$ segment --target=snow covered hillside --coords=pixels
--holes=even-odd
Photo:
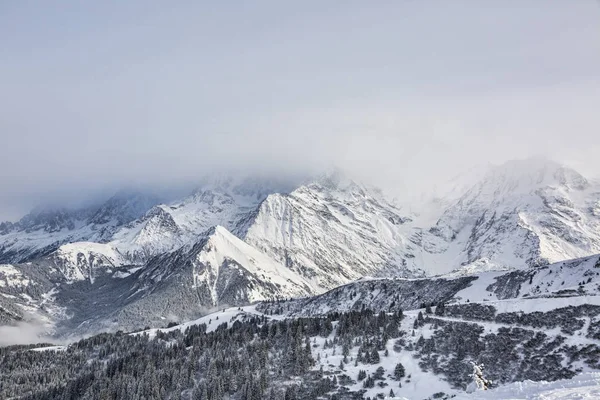
[[[408,399],[561,399],[594,398],[598,378],[600,346],[600,297],[575,296],[567,298],[523,298],[518,301],[462,302],[404,311],[374,312],[368,309],[341,312],[332,310],[310,317],[293,318],[286,314],[271,313],[275,308],[287,309],[288,301],[271,302],[266,310],[259,306],[236,307],[219,310],[195,320],[166,328],[145,330],[126,335],[100,335],[69,346],[36,347],[31,350],[16,348],[5,360],[8,366],[21,357],[18,351],[33,351],[46,353],[33,356],[33,363],[47,360],[60,369],[65,363],[86,361],[86,357],[72,358],[74,354],[109,355],[111,359],[123,357],[123,365],[141,354],[161,360],[162,371],[170,370],[167,361],[174,357],[164,357],[162,346],[178,354],[176,359],[202,362],[203,358],[225,360],[220,375],[226,376],[236,368],[226,361],[245,351],[236,349],[255,345],[264,350],[264,362],[253,360],[254,372],[265,375],[263,390],[271,388],[282,393],[295,389],[299,399],[324,399],[335,393],[339,399],[393,398]],[[470,381],[471,361],[485,364],[484,375],[493,382],[491,390],[465,393]],[[190,385],[207,386],[207,391],[219,384],[205,378],[212,375],[203,368],[201,378]],[[242,388],[239,384],[223,384],[224,390],[232,395]],[[8,376],[6,390],[22,390],[24,386],[14,385]],[[518,322],[501,322],[515,316],[519,318]],[[125,375],[131,370],[132,366],[122,368]],[[260,349],[244,357],[261,354]],[[248,381],[243,371],[238,374]],[[216,363],[211,369],[218,371]]]
[[[308,316],[325,314],[329,312],[341,312],[369,308],[377,312],[402,309],[407,310],[422,308],[426,305],[499,302],[503,308],[512,303],[526,312],[526,304],[534,304],[538,307],[548,302],[550,309],[564,305],[584,304],[591,298],[596,299],[600,294],[600,255],[585,258],[561,262],[542,267],[511,271],[474,273],[466,275],[457,273],[433,278],[407,279],[364,279],[339,287],[320,295],[304,299],[296,299],[286,302],[285,307],[276,307],[266,304],[259,306],[261,310],[295,316]],[[523,299],[536,299],[535,303],[523,303]]]
[[[273,276],[277,263],[221,227],[217,227],[192,247],[154,258],[145,268],[127,271],[118,270],[99,274],[94,281],[78,280],[62,284],[50,297],[39,298],[45,309],[62,310],[69,316],[54,327],[62,337],[101,330],[138,331],[129,335],[103,334],[66,347],[35,348],[36,355],[20,354],[28,348],[8,349],[3,362],[19,369],[21,357],[29,357],[33,363],[52,363],[56,368],[38,371],[68,370],[73,363],[86,370],[102,363],[84,363],[90,357],[123,358],[123,366],[140,355],[161,359],[162,371],[171,370],[167,360],[200,360],[201,378],[182,380],[199,392],[221,386],[230,394],[243,390],[238,383],[230,385],[206,379],[211,369],[220,377],[228,374],[209,360],[224,360],[222,366],[230,365],[229,356],[252,360],[254,372],[265,375],[262,393],[295,391],[301,399],[319,399],[335,394],[340,398],[471,399],[571,398],[595,393],[592,385],[600,367],[600,255],[524,270],[464,274],[464,270],[444,277],[409,279],[367,278],[334,289],[322,295],[288,300],[276,295],[280,289],[305,297],[311,284],[290,270],[286,276]],[[35,304],[35,269],[0,266],[0,300],[8,294]],[[485,377],[495,382],[492,390],[470,394],[464,392],[471,381],[471,361],[485,364]],[[17,393],[25,388],[21,382],[7,375],[5,389]],[[104,376],[113,366],[98,370],[95,376]],[[0,301],[0,317],[10,312]],[[267,300],[246,307],[242,304],[261,299]],[[198,304],[218,305],[201,311]],[[176,366],[175,371],[194,371]],[[246,355],[249,345],[257,348]],[[225,302],[240,304],[229,308]],[[236,358],[235,366],[245,362]]]
[[[600,399],[600,372],[591,372],[578,375],[571,379],[551,382],[542,381],[538,382],[531,381],[517,382],[495,389],[473,393],[469,395],[461,394],[454,399],[458,400],[470,400],[475,399],[488,400],[509,400],[513,399],[534,400],[587,400]]]

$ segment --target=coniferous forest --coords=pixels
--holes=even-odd
[[[208,330],[206,324],[148,332],[99,334],[64,347],[18,346],[0,348],[0,397],[26,399],[184,399],[207,400],[236,399],[244,400],[265,399],[357,399],[380,398],[400,393],[416,371],[408,369],[397,360],[408,354],[421,371],[436,374],[455,389],[464,390],[471,380],[471,361],[485,362],[487,378],[502,383],[525,379],[552,380],[571,378],[582,364],[599,370],[600,347],[592,344],[571,345],[564,336],[551,337],[526,327],[502,328],[492,335],[475,322],[480,318],[493,318],[472,305],[459,308],[437,306],[413,315],[407,321],[402,311],[376,313],[368,309],[310,317],[274,320],[265,315],[250,315],[221,322],[215,330]],[[565,308],[556,321],[557,326],[583,313],[598,312],[585,307],[580,309]],[[460,314],[473,321],[449,321],[443,316]],[[450,398],[450,393],[431,393],[431,398]]]

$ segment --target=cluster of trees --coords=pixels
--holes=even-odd
[[[347,363],[350,350],[358,345],[361,355],[360,363],[376,363],[390,338],[400,338],[399,324],[403,316],[401,310],[391,315],[364,310],[360,312],[334,313],[326,317],[300,318],[269,322],[266,317],[251,317],[243,321],[236,321],[228,328],[225,322],[214,331],[209,333],[205,324],[192,326],[183,331],[157,332],[154,338],[144,333],[132,334],[101,334],[79,341],[62,350],[31,351],[30,346],[15,346],[0,349],[0,398],[45,399],[173,399],[218,400],[227,398],[253,400],[271,399],[294,400],[322,398],[339,399],[363,399],[361,392],[350,392],[346,386],[356,382],[342,372],[337,376],[324,376],[323,372],[315,369],[315,353],[312,347],[315,337],[329,338],[327,345],[341,350]],[[382,374],[365,377],[365,380],[385,380]]]
[[[567,345],[563,336],[552,337],[526,327],[501,328],[496,333],[486,333],[478,323],[448,321],[435,317],[446,312],[469,319],[488,318],[488,310],[470,304],[462,310],[438,306],[418,315],[412,336],[401,330],[402,311],[375,313],[367,309],[331,314],[324,317],[308,317],[273,321],[264,316],[249,316],[244,320],[222,325],[208,333],[206,325],[193,325],[183,331],[157,332],[153,338],[145,334],[101,334],[79,341],[62,350],[31,351],[31,346],[0,347],[0,398],[41,399],[133,399],[246,400],[363,399],[366,392],[376,388],[381,396],[401,390],[402,383],[410,377],[402,364],[394,362],[395,368],[385,371],[380,361],[388,356],[389,341],[392,340],[394,352],[413,351],[421,369],[443,375],[454,387],[464,389],[472,379],[471,360],[485,363],[488,376],[500,384],[520,380],[551,380],[571,378],[582,363],[592,368],[600,369],[600,345]],[[548,313],[549,320],[562,327],[565,319],[595,314],[596,308],[583,307]],[[340,356],[339,367],[325,371],[316,367],[323,352]],[[544,317],[536,315],[518,320],[536,325]],[[426,339],[417,331],[427,324],[433,333]],[[359,373],[348,373],[348,365],[356,366]],[[599,325],[593,318],[590,327]]]
[[[447,321],[433,318],[425,318],[426,323],[431,324],[434,331],[432,335],[426,339],[420,336],[416,342],[415,349],[420,360],[419,365],[424,370],[444,375],[454,387],[464,389],[471,380],[471,369],[466,361],[473,360],[485,363],[488,375],[496,382],[501,383],[528,380],[546,380],[571,379],[578,371],[577,360],[595,369],[600,369],[600,346],[596,345],[569,346],[565,345],[566,338],[562,336],[549,336],[542,332],[519,327],[499,328],[497,332],[485,334],[483,327],[475,323]]]
[[[600,324],[600,305],[585,304],[577,306],[569,306],[543,312],[533,312],[529,313],[515,312],[497,313],[495,306],[473,303],[456,305],[438,306],[435,313],[437,315],[476,321],[476,320],[491,321],[504,324],[527,326],[534,328],[551,329],[559,327],[563,333],[571,335],[585,326],[584,318],[591,318],[592,322],[588,328],[588,332],[585,332],[587,337],[591,338],[595,338],[600,335],[598,328]]]

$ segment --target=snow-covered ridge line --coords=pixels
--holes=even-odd
[[[416,276],[444,274],[457,269],[469,273],[491,270],[522,268],[600,253],[600,187],[560,164],[541,159],[514,161],[492,168],[455,200],[448,202],[440,219],[432,226],[424,225],[419,217],[399,207],[379,190],[356,182],[337,171],[293,188],[258,179],[235,179],[223,176],[210,180],[189,196],[163,205],[137,194],[115,196],[98,210],[74,213],[39,213],[27,218],[27,231],[5,225],[0,231],[0,260],[11,261],[35,258],[56,250],[63,242],[73,245],[60,251],[72,254],[63,258],[63,270],[94,269],[94,265],[78,266],[79,260],[89,259],[89,243],[94,242],[108,245],[96,256],[105,260],[102,264],[124,265],[129,264],[142,265],[154,256],[171,252],[185,246],[192,246],[201,233],[219,224],[279,263],[312,281],[310,285],[326,290],[366,276]],[[73,272],[72,276],[82,280],[88,276]]]

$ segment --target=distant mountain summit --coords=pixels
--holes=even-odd
[[[484,262],[504,267],[519,268],[544,264],[571,258],[581,257],[600,252],[600,220],[594,210],[600,199],[600,188],[589,183],[582,175],[571,169],[552,161],[537,158],[526,160],[512,161],[490,169],[486,175],[445,211],[440,219],[430,231],[451,245],[458,246],[455,250],[461,265]]]
[[[34,210],[15,223],[6,222],[0,223],[0,262],[9,263],[17,263],[29,261],[47,255],[56,250],[63,244],[81,241],[88,241],[102,243],[110,239],[118,228],[139,218],[151,207],[160,201],[157,197],[138,192],[127,192],[123,191],[118,193],[99,206],[92,206],[74,210],[63,208],[39,208]]]

